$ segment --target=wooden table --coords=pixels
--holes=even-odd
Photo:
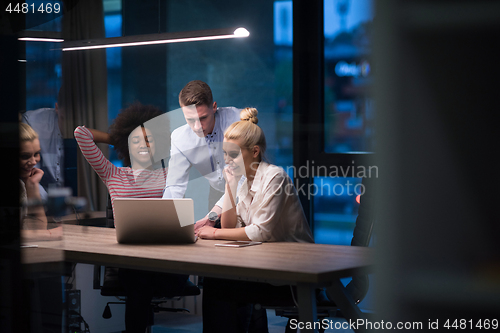
[[[35,273],[56,272],[60,274],[63,270],[64,266],[64,253],[63,251],[50,248],[23,248],[21,252],[21,261],[23,264],[22,268],[25,273],[31,274]]]
[[[64,225],[64,239],[60,241],[40,242],[38,249],[62,249],[65,261],[165,272],[273,283],[297,285],[299,309],[299,321],[304,322],[316,322],[316,309],[315,288],[319,286],[329,286],[334,289],[335,301],[345,316],[354,320],[363,316],[346,291],[339,279],[363,272],[371,268],[373,260],[372,249],[359,247],[295,243],[265,243],[261,245],[241,248],[215,247],[214,244],[225,241],[199,240],[195,244],[172,245],[126,245],[117,243],[115,229],[70,225]]]

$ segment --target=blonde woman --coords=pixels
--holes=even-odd
[[[21,234],[23,242],[35,240],[56,239],[62,237],[62,227],[47,229],[47,219],[42,201],[41,189],[40,182],[44,173],[41,169],[34,167],[40,160],[40,144],[38,134],[28,125],[24,123],[19,123],[19,138],[20,149],[19,160],[20,166],[19,170],[20,184],[21,222],[22,230]]]
[[[258,111],[254,108],[244,108],[240,115],[241,120],[230,125],[224,134],[223,148],[226,166],[224,170],[226,181],[225,194],[221,219],[221,229],[206,226],[200,229],[199,237],[207,239],[241,240],[264,241],[313,242],[313,238],[293,183],[284,170],[265,161],[266,140],[263,131],[258,125]]]
[[[242,109],[240,116],[241,120],[230,125],[224,133],[223,147],[226,166],[224,172],[226,180],[225,193],[221,218],[221,229],[205,226],[199,230],[199,237],[206,239],[241,240],[285,242],[314,242],[312,235],[294,186],[291,180],[283,169],[277,166],[267,163],[265,158],[266,142],[263,131],[258,125],[258,111],[254,108]],[[267,331],[267,318],[265,310],[255,310],[251,304],[268,300],[292,302],[291,286],[275,286],[265,283],[260,283],[204,278],[203,312],[203,332],[231,333],[252,331]]]

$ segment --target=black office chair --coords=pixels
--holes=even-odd
[[[102,296],[115,296],[119,301],[109,302],[108,301],[103,312],[103,318],[108,319],[112,316],[109,304],[120,304],[125,305],[126,295],[126,289],[118,277],[119,275],[119,269],[112,267],[104,267],[104,273],[103,282],[101,285],[101,273],[102,267],[98,265],[94,265],[94,289],[99,289]],[[195,296],[200,295],[200,290],[194,283],[189,280],[187,280],[182,290],[180,290],[173,295],[155,295],[151,302],[151,309],[152,314],[162,311],[173,312],[191,312],[185,308],[175,308],[160,306],[168,301],[179,300],[183,297],[188,296]]]
[[[352,239],[351,246],[369,246],[372,236],[373,227],[375,218],[374,209],[374,195],[375,179],[365,178],[362,181],[365,191],[361,198]],[[323,318],[340,317],[349,317],[351,314],[343,315],[338,307],[331,299],[333,299],[332,293],[334,293],[333,288],[316,289],[317,311],[317,317],[320,322]],[[291,328],[290,324],[292,319],[298,319],[298,311],[297,304],[284,304],[279,300],[272,304],[255,304],[256,309],[264,308],[275,310],[276,315],[288,318],[288,322],[286,328],[285,333],[290,333],[297,331]],[[351,281],[346,287],[347,292],[358,305],[365,297],[369,288],[369,277],[366,275],[353,276]],[[319,329],[319,332],[324,332],[324,329]]]
[[[112,302],[108,302],[103,312],[103,318],[107,319],[112,317],[110,306],[110,304],[125,304],[126,295],[126,291],[125,287],[119,278],[119,269],[114,267],[104,267],[104,274],[101,285],[102,266],[98,265],[94,265],[93,289],[100,289],[101,296],[113,296],[118,298],[118,301]],[[172,308],[160,306],[163,304],[172,300],[177,300],[186,296],[195,296],[200,295],[200,289],[192,282],[188,279],[182,289],[178,291],[175,295],[155,295],[151,303],[151,322],[153,323],[154,314],[160,311],[177,312],[191,312],[187,309],[183,308]],[[106,209],[106,227],[114,228],[114,219],[110,197],[108,194],[108,201]]]

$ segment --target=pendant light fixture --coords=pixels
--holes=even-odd
[[[218,29],[180,32],[163,33],[129,36],[95,39],[72,41],[63,42],[62,51],[71,51],[95,49],[118,47],[123,47],[145,45],[149,45],[186,42],[223,39],[242,38],[248,37],[250,33],[244,28],[227,28],[223,29]]]

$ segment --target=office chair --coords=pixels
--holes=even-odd
[[[126,290],[119,278],[119,269],[114,267],[104,267],[103,282],[101,286],[101,265],[94,265],[93,289],[99,289],[102,296],[116,296],[120,301],[112,302],[108,302],[103,312],[103,318],[108,319],[112,316],[109,304],[125,304],[126,294]],[[184,308],[171,308],[159,306],[162,304],[172,300],[177,300],[186,296],[195,296],[200,295],[200,289],[188,279],[182,289],[178,291],[175,295],[155,295],[151,303],[151,322],[153,323],[154,314],[160,311],[177,312],[189,312],[189,310]],[[106,209],[106,227],[114,228],[114,220],[110,197],[108,194],[108,201]]]
[[[351,246],[363,246],[368,247],[371,240],[374,222],[375,218],[374,213],[374,195],[375,179],[364,178],[362,182],[365,189],[364,193],[361,197],[352,240],[351,241]],[[317,311],[317,317],[320,322],[323,318],[338,317],[350,317],[351,314],[342,314],[335,303],[329,299],[333,299],[333,288],[316,289]],[[275,310],[276,315],[288,318],[288,322],[286,328],[285,333],[297,332],[290,325],[292,319],[298,319],[298,310],[296,304],[284,304],[277,300],[272,304],[255,304],[256,309],[265,308]],[[367,293],[369,288],[369,280],[368,275],[353,276],[351,281],[345,288],[357,305],[363,300]],[[319,333],[324,332],[324,329],[319,329]]]

